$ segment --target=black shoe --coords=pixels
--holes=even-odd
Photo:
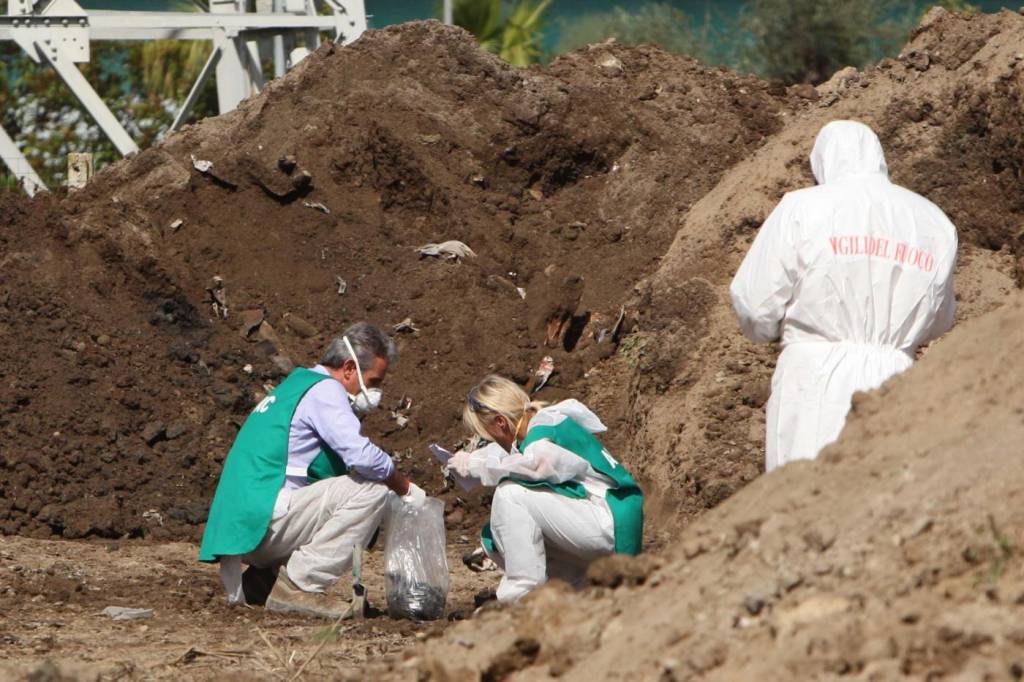
[[[250,566],[242,573],[242,586],[246,604],[253,606],[264,606],[277,578],[278,569],[261,568]]]

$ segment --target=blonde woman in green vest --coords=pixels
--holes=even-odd
[[[353,325],[327,346],[318,366],[293,370],[248,416],[227,456],[210,511],[200,550],[200,561],[217,562],[230,603],[266,604],[266,609],[335,619],[346,613],[347,601],[324,590],[351,569],[354,545],[365,546],[382,521],[389,494],[395,493],[411,505],[421,505],[426,493],[398,471],[391,457],[361,434],[360,417],[379,406],[385,374],[397,356],[393,341],[377,328],[362,321]],[[243,577],[241,565],[249,565]]]
[[[492,443],[471,453],[459,452],[449,462],[449,467],[461,476],[474,479],[495,488],[489,524],[482,531],[482,543],[487,555],[503,567],[504,575],[496,595],[500,601],[515,601],[553,577],[580,587],[588,564],[594,559],[615,553],[638,554],[642,545],[643,501],[642,491],[624,467],[611,456],[594,435],[607,430],[596,415],[576,399],[551,405],[535,402],[514,382],[492,374],[469,391],[463,415],[468,430]]]

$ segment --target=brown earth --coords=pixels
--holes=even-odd
[[[1024,674],[1022,615],[1024,572],[1019,556],[1024,523],[1013,501],[1024,495],[1020,374],[1024,329],[1024,298],[1019,292],[1022,217],[1020,100],[1024,87],[1024,17],[1010,12],[965,18],[938,11],[931,13],[901,57],[862,72],[844,71],[816,91],[818,99],[750,157],[737,164],[689,211],[668,253],[631,303],[642,312],[637,330],[620,351],[641,369],[633,380],[637,433],[633,464],[660,485],[657,492],[668,519],[693,520],[658,556],[598,563],[592,571],[595,587],[565,608],[567,595],[553,585],[514,609],[455,628],[411,656],[420,679],[538,679],[553,675],[570,679],[891,679],[1020,679]],[[832,118],[860,118],[880,131],[894,180],[933,199],[956,220],[963,246],[957,274],[960,325],[928,351],[919,366],[856,403],[849,427],[818,461],[788,466],[753,483],[711,512],[701,513],[756,476],[762,467],[763,411],[775,350],[753,347],[738,336],[728,303],[728,284],[757,227],[784,192],[811,182],[806,159],[816,130]],[[668,316],[683,301],[701,301],[707,314],[695,320]]]
[[[598,584],[641,582],[638,587],[593,587],[576,596],[551,585],[504,612],[484,615],[451,629],[406,658],[407,672],[392,666],[397,678],[437,680],[491,679],[646,680],[734,680],[891,679],[1013,680],[1024,673],[1024,507],[1019,503],[1024,496],[1024,390],[1019,380],[1024,352],[1024,295],[1016,294],[1008,305],[954,330],[914,368],[870,395],[860,394],[845,433],[817,461],[788,465],[763,477],[688,527],[662,555],[595,564],[590,573]]]
[[[599,679],[776,678],[973,674],[1020,643],[1010,625],[1021,567],[1005,547],[1019,544],[1019,520],[1003,501],[1021,493],[1013,383],[1020,304],[992,313],[1017,289],[1021,270],[1021,94],[1024,87],[1024,17],[1011,13],[958,18],[942,11],[930,14],[900,59],[790,92],[648,48],[590,47],[538,70],[516,71],[478,50],[467,35],[427,22],[371,33],[349,48],[327,48],[233,114],[208,120],[100,174],[86,190],[67,198],[0,201],[0,318],[3,475],[0,479],[0,530],[8,535],[196,540],[226,447],[246,412],[289,361],[310,365],[329,336],[360,316],[388,326],[410,317],[420,331],[399,336],[403,358],[388,381],[387,408],[411,398],[410,424],[401,430],[386,409],[366,426],[434,494],[442,485],[422,446],[460,440],[459,402],[467,386],[488,370],[526,380],[542,356],[552,354],[559,372],[540,398],[580,395],[612,426],[609,443],[646,482],[655,552],[638,561],[595,566],[595,588],[573,598],[553,586],[515,608],[473,619],[420,650],[397,653],[416,631],[373,621],[323,650],[332,656],[315,675],[352,674],[374,655],[350,659],[381,628],[396,636],[374,674],[439,679],[524,679],[552,674]],[[961,326],[931,349],[919,367],[859,405],[843,440],[824,459],[763,476],[763,405],[777,348],[750,346],[736,331],[726,287],[759,224],[785,191],[811,182],[806,159],[817,128],[833,118],[859,118],[880,131],[894,179],[936,201],[958,223],[963,244],[957,278]],[[186,621],[198,609],[220,625],[225,617],[212,570],[178,564],[171,574],[203,586],[205,597],[166,601],[140,577],[159,570],[163,547],[186,561],[188,545],[141,545],[120,540],[121,554],[137,558],[110,573],[126,606],[159,603],[177,631],[223,653],[235,641],[254,642],[251,623],[237,622],[207,635]],[[26,671],[47,655],[64,662],[105,641],[96,616],[79,611],[43,618],[69,584],[43,570],[31,583],[16,583],[5,604],[29,609],[12,620],[11,670]],[[160,668],[160,674],[283,676],[296,665],[270,669],[262,652],[205,659],[209,669]],[[52,551],[100,565],[95,544],[38,543],[7,537],[11,562],[40,567]],[[90,674],[129,659],[145,671],[170,655],[160,634],[125,636],[141,648],[129,657],[100,652]],[[449,494],[449,536],[467,544],[487,500]],[[459,264],[417,259],[416,245],[460,239],[480,254]],[[467,585],[494,584],[494,573],[471,577],[455,562],[456,604],[468,602]],[[224,278],[229,316],[215,317],[208,288],[214,275]],[[622,305],[626,310],[625,335],[599,344],[594,335],[611,328]],[[43,624],[92,634],[35,642]],[[305,643],[313,630],[275,621],[275,631]],[[214,162],[208,175],[193,169],[190,156]],[[556,349],[544,345],[550,328],[561,328]],[[289,174],[277,162],[286,155],[296,160]]]
[[[160,146],[106,169],[84,190],[66,199],[4,200],[0,300],[3,321],[0,402],[8,406],[0,424],[4,443],[0,528],[8,534],[196,539],[227,448],[248,410],[291,363],[313,364],[329,337],[364,317],[388,328],[410,317],[418,331],[398,335],[403,358],[388,381],[385,408],[366,425],[412,476],[437,493],[441,482],[424,446],[433,439],[450,444],[461,439],[460,399],[489,370],[524,380],[547,353],[555,358],[557,373],[542,397],[557,395],[615,347],[590,336],[611,329],[636,280],[655,267],[688,207],[713,186],[721,172],[777,132],[790,103],[760,83],[650,49],[601,48],[575,54],[542,71],[519,71],[478,49],[469,34],[433,22],[369,33],[350,48],[327,47],[236,112],[189,127]],[[417,257],[416,246],[460,239],[479,255],[460,264]],[[226,319],[215,316],[210,289],[214,276],[222,278],[228,310]],[[566,318],[555,349],[544,346],[550,316]],[[404,397],[412,401],[404,430],[390,416]],[[193,169],[191,157],[214,162],[208,175]],[[621,69],[597,66],[607,59],[622,59]],[[339,296],[337,276],[348,284]]]
[[[858,119],[879,131],[894,181],[925,195],[946,211],[957,224],[962,245],[957,269],[958,320],[968,320],[999,305],[1019,284],[1024,216],[1021,179],[1024,168],[1024,124],[1019,114],[1024,88],[1024,17],[1012,12],[963,18],[938,10],[929,15],[899,60],[887,60],[862,72],[847,68],[814,92],[818,99],[790,119],[781,132],[734,167],[689,211],[657,270],[644,281],[630,307],[639,311],[638,332],[627,340],[622,354],[638,366],[629,413],[636,415],[635,464],[648,480],[658,481],[670,516],[686,519],[722,501],[763,471],[764,410],[777,348],[751,346],[739,333],[729,302],[728,285],[760,224],[785,192],[813,183],[807,157],[818,129],[832,119]],[[910,102],[930,102],[927,118],[906,114]]]
[[[364,580],[369,594],[372,617],[361,622],[344,622],[333,635],[327,622],[295,616],[276,615],[261,608],[229,608],[216,573],[195,560],[196,548],[192,543],[148,543],[136,541],[53,541],[7,536],[0,547],[0,680],[25,680],[54,682],[58,680],[183,679],[289,679],[306,663],[303,678],[336,679],[340,671],[353,670],[384,656],[397,655],[411,643],[449,622],[417,623],[384,617],[382,554],[377,548],[367,553]],[[450,619],[466,618],[475,610],[475,595],[492,587],[492,574],[465,574],[452,585],[447,609]],[[151,618],[115,622],[101,613],[108,605],[152,609]],[[469,550],[476,539],[449,537],[449,565],[461,567],[459,555]],[[343,580],[331,590],[346,596],[351,582]]]

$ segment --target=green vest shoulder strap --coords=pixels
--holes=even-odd
[[[615,553],[638,555],[642,548],[643,516],[643,496],[639,486],[623,465],[612,458],[597,438],[571,418],[567,418],[555,426],[537,426],[530,428],[521,446],[524,451],[531,444],[540,440],[549,440],[586,460],[594,470],[609,478],[614,483],[606,494],[606,501],[612,514],[615,528]],[[564,496],[581,499],[586,497],[586,490],[580,482],[574,480],[558,484],[524,481],[511,477],[504,479],[530,488],[547,489]],[[482,534],[482,540],[486,546],[491,539],[489,550],[494,549],[488,525]]]
[[[530,428],[520,447],[524,450],[531,444],[540,440],[548,440],[576,454],[584,459],[598,472],[608,477],[619,487],[637,486],[636,482],[624,467],[610,456],[597,438],[571,418],[567,418],[555,426],[537,426]]]
[[[309,389],[330,377],[303,367],[291,372],[286,379],[254,408],[239,432],[227,456],[213,500],[203,537],[199,557],[201,561],[217,561],[220,556],[245,554],[256,548],[264,537],[272,515],[277,496],[284,482],[286,474],[290,425],[298,404]]]

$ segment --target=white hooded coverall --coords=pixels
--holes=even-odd
[[[783,347],[772,381],[771,395],[766,408],[766,471],[796,459],[812,459],[841,433],[854,392],[875,389],[890,377],[909,368],[918,347],[951,329],[955,312],[953,277],[957,247],[956,229],[940,209],[921,196],[890,182],[881,144],[871,129],[854,121],[834,121],[820,131],[811,154],[812,170],[819,185],[786,194],[761,228],[731,285],[732,301],[744,334],[757,343],[781,339]]]
[[[502,568],[505,574],[496,592],[499,601],[515,601],[554,577],[581,587],[588,564],[596,558],[612,554],[615,548],[614,521],[604,495],[614,483],[595,470],[583,458],[547,440],[538,440],[527,446],[523,452],[508,453],[494,442],[469,454],[471,475],[487,486],[497,485],[492,502],[490,521],[494,542],[500,554],[491,556]],[[567,400],[541,409],[530,421],[528,427],[553,426],[570,417],[593,434],[607,429],[592,411],[576,400]],[[507,477],[560,484],[570,480],[580,481],[587,493],[586,499],[569,498],[548,490],[527,488],[509,481],[500,482]]]

